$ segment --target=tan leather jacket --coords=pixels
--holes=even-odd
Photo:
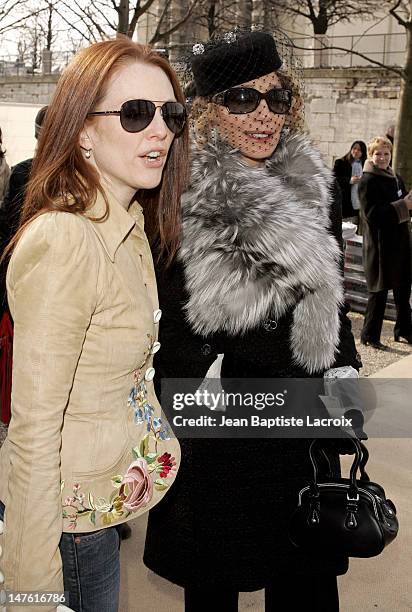
[[[179,443],[170,434],[153,389],[152,355],[159,347],[157,340],[159,316],[156,285],[151,254],[144,231],[142,208],[134,202],[127,213],[115,200],[110,199],[110,216],[103,222],[95,222],[83,216],[59,212],[49,212],[34,220],[24,233],[12,256],[7,275],[8,298],[15,325],[12,402],[12,418],[7,439],[0,451],[0,498],[6,506],[2,556],[0,566],[6,578],[5,587],[12,590],[63,591],[61,560],[58,547],[62,531],[87,532],[132,519],[154,506],[168,490],[174,479],[180,458]],[[87,217],[101,216],[105,208],[100,195]]]

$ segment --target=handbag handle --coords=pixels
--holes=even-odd
[[[350,479],[350,489],[351,495],[356,496],[358,493],[358,489],[356,477],[359,469],[361,475],[360,480],[365,481],[369,481],[369,477],[366,472],[365,467],[369,457],[369,453],[365,446],[356,438],[348,437],[347,440],[350,440],[353,445],[355,451],[355,455],[350,470],[349,481]],[[309,453],[314,473],[313,491],[316,495],[318,490],[319,466],[315,452],[323,441],[320,439],[314,439],[311,443],[309,450]]]

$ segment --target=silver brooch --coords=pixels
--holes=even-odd
[[[226,43],[230,44],[236,41],[237,39],[236,33],[234,32],[228,32],[224,34],[223,39],[224,39]]]
[[[204,51],[205,49],[203,44],[199,43],[193,45],[192,50],[194,55],[198,55],[204,53]]]

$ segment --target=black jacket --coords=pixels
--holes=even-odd
[[[401,178],[383,174],[379,174],[369,165],[370,171],[365,171],[359,184],[359,193],[363,223],[363,255],[364,267],[368,290],[372,292],[396,288],[406,284],[411,284],[411,238],[410,215],[403,200],[407,192]]]
[[[28,159],[15,165],[12,169],[7,192],[0,210],[0,255],[3,253],[4,249],[15,233],[18,226],[26,190],[32,166],[32,159]],[[0,313],[6,306],[6,286],[5,282],[7,267],[4,261],[0,268]]]
[[[353,209],[351,198],[351,186],[350,182],[352,174],[352,164],[344,157],[335,160],[333,170],[342,194],[342,215],[343,219],[355,216],[357,215],[359,211]]]
[[[182,439],[182,461],[176,481],[166,497],[149,514],[144,561],[149,568],[165,578],[182,586],[229,587],[242,591],[253,591],[264,587],[284,575],[345,573],[349,561],[332,553],[329,558],[303,554],[292,545],[288,536],[289,517],[297,504],[298,492],[311,478],[312,471],[308,455],[309,440],[300,439],[254,439]],[[207,335],[195,333],[187,321],[185,309],[189,296],[187,291],[183,263],[177,261],[169,268],[157,265],[159,301],[163,314],[160,325],[161,350],[155,355],[157,393],[161,394],[161,380],[167,378],[203,378],[219,353],[223,353],[222,377],[256,378],[309,377],[308,372],[294,362],[291,347],[291,333],[296,305],[290,306],[274,327],[269,320],[242,334],[231,334],[221,331]],[[340,343],[335,366],[350,365],[357,368],[359,364],[349,321],[341,310]],[[330,212],[331,231],[341,244],[341,218],[339,206],[333,206]],[[291,180],[291,189],[305,198],[307,179],[292,172],[291,177],[299,176],[299,182]],[[329,459],[338,471],[337,457],[332,453]],[[315,372],[312,377],[321,377],[323,372]],[[209,269],[209,275],[217,274],[217,270]],[[280,189],[289,183],[286,177]],[[274,206],[274,214],[279,215],[279,209]],[[160,395],[164,409],[169,409]]]

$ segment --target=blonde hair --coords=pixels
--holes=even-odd
[[[368,143],[367,147],[368,153],[368,157],[371,158],[378,147],[383,146],[383,147],[387,147],[390,151],[392,154],[392,144],[388,138],[384,137],[375,137],[373,140]]]

